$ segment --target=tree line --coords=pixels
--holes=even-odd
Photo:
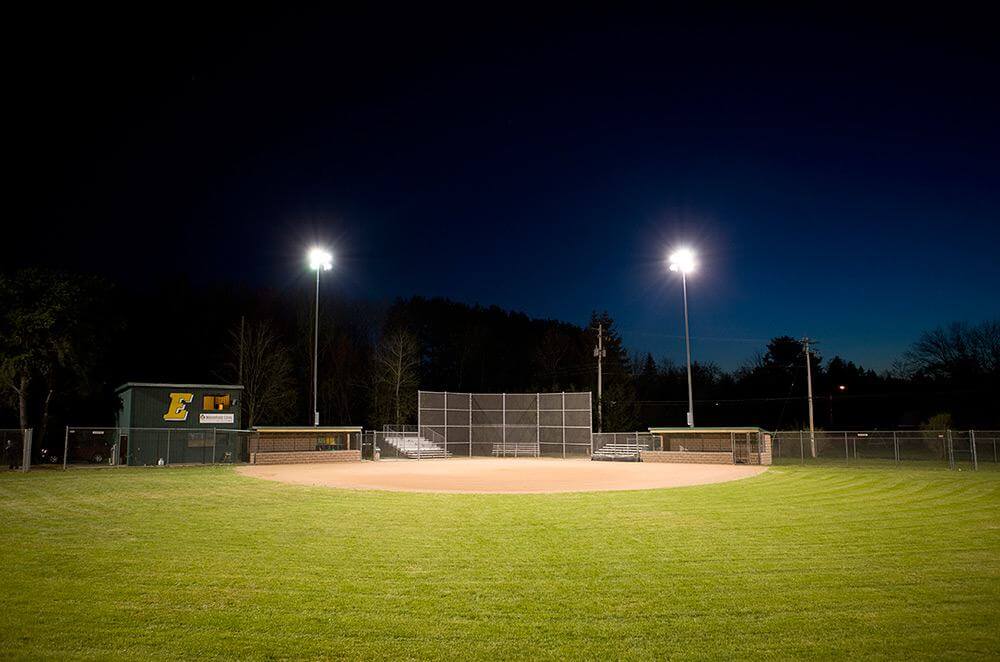
[[[112,425],[118,405],[113,388],[127,381],[240,383],[246,387],[241,403],[244,426],[311,422],[313,295],[306,283],[281,291],[172,279],[158,283],[116,284],[93,276],[29,269],[0,276],[0,427],[34,427],[40,439],[64,425]],[[604,329],[602,420],[604,431],[634,431],[654,425],[684,425],[687,408],[687,367],[665,358],[628,350],[608,312],[594,312],[587,326],[437,298],[416,297],[388,302],[353,301],[327,294],[321,301],[319,321],[319,406],[322,423],[379,426],[416,421],[416,389],[485,392],[592,391],[596,408],[596,327]],[[838,355],[826,360],[817,352],[811,354],[816,425],[828,429],[890,428],[949,423],[959,427],[1000,428],[1000,319],[972,325],[957,323],[924,332],[890,369],[877,373]],[[805,356],[801,342],[790,336],[776,337],[735,371],[727,371],[708,361],[692,364],[697,425],[757,425],[769,429],[796,429],[807,425]]]

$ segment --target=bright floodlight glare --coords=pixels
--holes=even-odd
[[[332,267],[332,262],[333,256],[327,251],[320,248],[314,248],[309,251],[308,256],[310,268],[314,270],[330,270]]]
[[[674,272],[679,271],[685,274],[690,273],[694,270],[696,266],[694,254],[691,250],[686,248],[675,251],[669,258],[669,269]]]

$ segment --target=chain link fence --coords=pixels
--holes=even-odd
[[[214,428],[133,428],[93,427],[66,427],[62,461],[63,466],[150,466],[216,464],[229,464],[249,461],[249,440],[258,433],[252,431]]]
[[[958,469],[1000,468],[1000,431],[977,430],[957,431],[953,430],[921,431],[817,431],[813,433],[801,431],[776,431],[772,436],[773,464],[880,466],[908,464],[919,466]]]
[[[592,454],[591,435],[592,426],[591,397],[590,392],[566,393],[464,393],[419,391],[418,396],[418,429],[422,437],[432,442],[439,438],[445,452],[452,456],[502,456],[588,457]]]

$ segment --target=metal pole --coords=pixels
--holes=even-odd
[[[447,453],[448,427],[448,392],[445,392],[444,397],[444,428],[443,426],[444,434],[444,445],[445,453]],[[418,427],[418,436],[421,432]]]
[[[540,456],[540,393],[535,393],[536,401],[536,456]]]
[[[63,459],[63,466],[64,472],[67,468],[68,452],[69,426],[65,428],[64,450]]]
[[[171,431],[169,427],[167,430],[167,436],[166,453],[165,464],[168,465],[170,464],[170,441]]]
[[[22,438],[22,455],[21,459],[20,470],[23,474],[30,470],[33,439],[33,429],[29,429],[24,431]]]
[[[316,274],[315,296],[314,319],[314,340],[313,373],[313,403],[314,419],[313,423],[314,427],[319,427],[318,396],[318,336],[320,277],[320,268],[316,267]]]
[[[593,433],[591,433],[590,436],[590,443],[591,455],[593,455],[594,449],[594,442]],[[588,397],[589,403],[592,407],[592,397],[590,392],[588,390]]]
[[[685,333],[687,364],[688,394],[689,407],[687,417],[687,423],[689,427],[694,428],[694,422],[693,393],[691,355],[689,329],[688,303],[687,298],[686,275],[682,270],[682,282],[684,309]]]
[[[800,443],[800,459],[802,464],[804,465],[804,446],[803,433],[800,429],[799,433]]]
[[[562,441],[562,456],[564,460],[566,456],[566,434],[565,429],[565,392],[561,392],[561,402],[562,434],[561,433]]]
[[[955,469],[954,457],[953,444],[952,433],[950,429],[946,431],[946,440],[947,450],[949,465],[949,469]]]
[[[969,430],[970,442],[970,447],[972,459],[973,470],[976,471],[978,470],[977,452],[976,447],[976,442],[974,430]]]
[[[505,392],[502,396],[502,444],[503,456],[506,457],[506,396]]]
[[[469,457],[471,458],[473,454],[472,451],[473,434],[472,433],[472,394],[470,393],[468,394],[469,408],[469,434],[468,432],[469,440]]]
[[[212,464],[216,464],[216,455],[217,433],[217,428],[213,427],[213,445],[212,460]]]
[[[815,437],[813,396],[811,369],[810,350],[809,346],[812,341],[807,337],[802,339],[806,357],[807,379],[808,405],[808,409],[811,449],[811,454],[814,459],[817,453]]]
[[[845,454],[845,460],[849,465],[850,461],[849,445],[847,432],[845,430],[844,434]]]
[[[598,346],[595,352],[597,356],[597,363],[598,371],[597,378],[598,408],[598,433],[602,432],[603,410],[602,383],[602,360],[604,355],[603,344],[603,325],[599,323],[598,332]]]
[[[894,455],[894,459],[897,464],[899,463],[899,450],[898,445],[897,432],[893,430],[893,439]]]

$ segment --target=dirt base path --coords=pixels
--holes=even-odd
[[[237,471],[245,475],[295,484],[369,490],[453,493],[505,493],[518,494],[655,489],[731,481],[761,474],[767,467],[741,465],[597,462],[584,459],[512,458],[453,458],[424,460],[389,460],[355,463],[240,466]]]

